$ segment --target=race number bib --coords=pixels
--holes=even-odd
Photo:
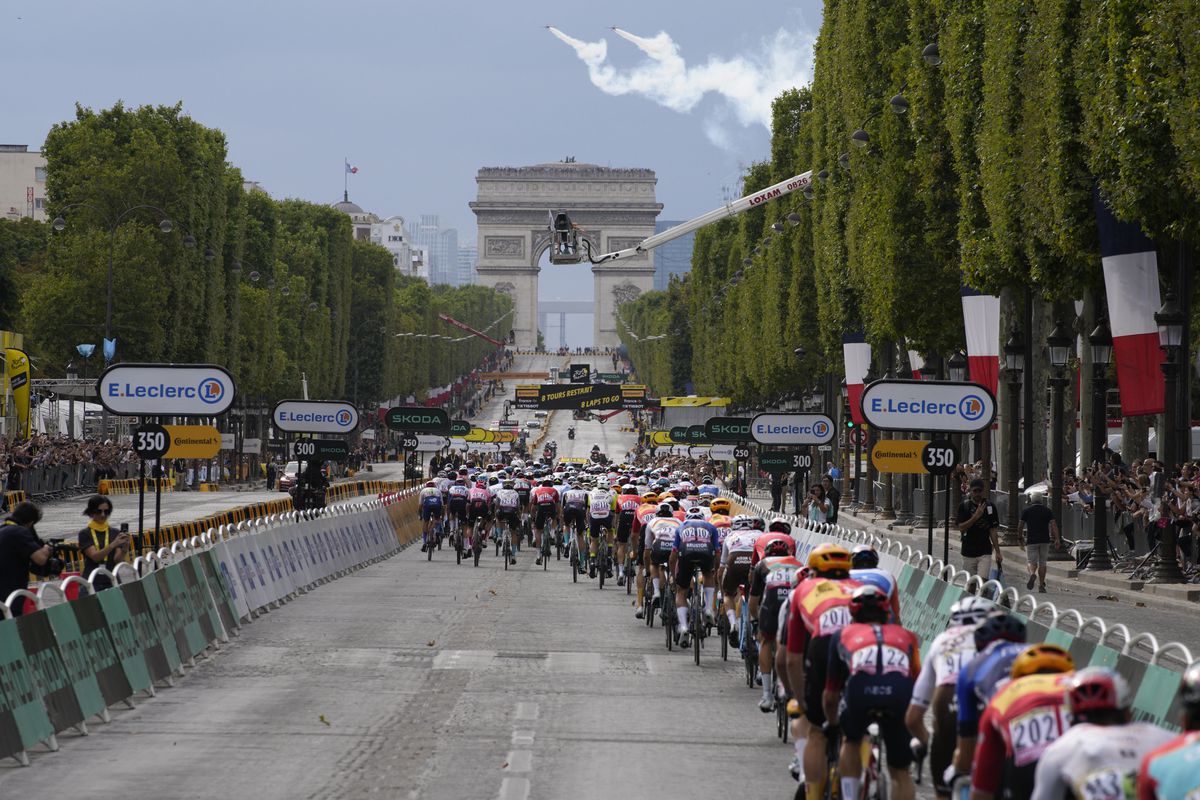
[[[1134,790],[1131,774],[1115,767],[1104,767],[1087,775],[1081,780],[1076,783],[1076,795],[1082,800],[1125,800],[1136,796],[1136,791],[1126,792],[1127,788]]]
[[[818,618],[818,627],[819,635],[825,635],[837,632],[851,623],[851,614],[848,606],[836,606],[821,613]]]
[[[882,674],[896,673],[903,674],[909,674],[911,663],[909,653],[901,649],[885,644],[882,648],[876,647],[865,648],[857,651],[851,656],[851,673]],[[878,671],[882,660],[882,672]]]
[[[590,508],[590,512],[593,517],[599,518],[609,516],[611,512],[611,501],[607,499],[596,498],[591,501]]]
[[[1058,707],[1034,709],[1009,721],[1009,733],[1012,744],[1014,764],[1019,767],[1036,761],[1045,749],[1059,737],[1061,729]]]

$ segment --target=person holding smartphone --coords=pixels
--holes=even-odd
[[[87,526],[78,533],[78,546],[83,562],[82,576],[85,580],[90,578],[93,571],[100,566],[112,571],[116,564],[124,560],[129,550],[131,536],[126,532],[112,532],[109,522],[113,508],[111,500],[105,495],[95,495],[89,498],[84,513],[90,520]],[[93,584],[96,591],[112,587],[112,582],[106,575],[97,575]]]
[[[963,569],[988,581],[994,556],[996,566],[1001,568],[1003,561],[998,534],[999,521],[995,505],[989,501],[984,481],[977,477],[970,482],[970,495],[959,507],[956,519],[957,527],[962,536]]]

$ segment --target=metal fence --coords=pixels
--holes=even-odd
[[[13,488],[23,491],[31,498],[42,500],[72,495],[95,490],[98,485],[100,469],[94,465],[84,464],[20,469],[19,484]],[[137,471],[137,463],[121,464],[106,472],[106,476],[121,479],[136,477]]]

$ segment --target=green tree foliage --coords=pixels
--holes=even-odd
[[[310,396],[380,402],[446,385],[477,366],[494,345],[474,337],[456,343],[433,337],[463,335],[436,317],[440,311],[503,340],[511,330],[512,299],[485,287],[430,287],[421,280],[399,276],[386,249],[354,239],[349,217],[329,207],[296,200],[277,201],[260,191],[245,192],[240,172],[227,164],[224,135],[185,116],[180,106],[127,109],[121,104],[99,112],[77,107],[75,119],[54,126],[46,140],[49,214],[66,220],[61,232],[28,220],[0,224],[0,326],[21,330],[47,375],[61,374],[79,342],[99,345],[105,329],[108,270],[112,263],[112,326],[119,361],[220,363],[232,370],[242,397],[263,403],[300,395],[302,377],[307,379]],[[171,219],[173,230],[160,229],[162,219]]]

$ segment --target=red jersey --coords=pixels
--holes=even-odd
[[[623,515],[627,514],[632,516],[642,504],[642,500],[640,496],[635,494],[623,494],[618,496],[617,501],[617,512]]]
[[[803,654],[810,639],[834,634],[852,622],[849,605],[852,593],[863,584],[849,579],[839,580],[817,577],[805,578],[790,594],[788,618],[788,653]]]
[[[919,641],[913,633],[899,625],[852,623],[834,634],[834,647],[830,657],[831,665],[827,675],[825,688],[830,691],[840,691],[850,677],[857,675],[880,676],[894,674],[915,680],[920,671]]]
[[[559,502],[560,498],[559,492],[553,487],[538,486],[531,491],[531,500],[535,506],[552,506]]]
[[[795,550],[794,541],[790,535],[776,532],[769,532],[761,535],[756,542],[753,551],[752,560],[752,564],[757,564],[764,556],[764,550],[767,544],[773,541],[783,541],[792,543],[793,553]]]
[[[1072,674],[1029,675],[1008,683],[992,697],[981,717],[972,771],[972,790],[996,795],[1008,768],[1028,767],[1032,784],[1032,771],[1043,751],[1070,726],[1063,707],[1065,691]]]
[[[644,503],[637,508],[634,515],[634,519],[633,532],[635,536],[640,538],[645,531],[645,527],[657,514],[658,505],[650,503]]]

